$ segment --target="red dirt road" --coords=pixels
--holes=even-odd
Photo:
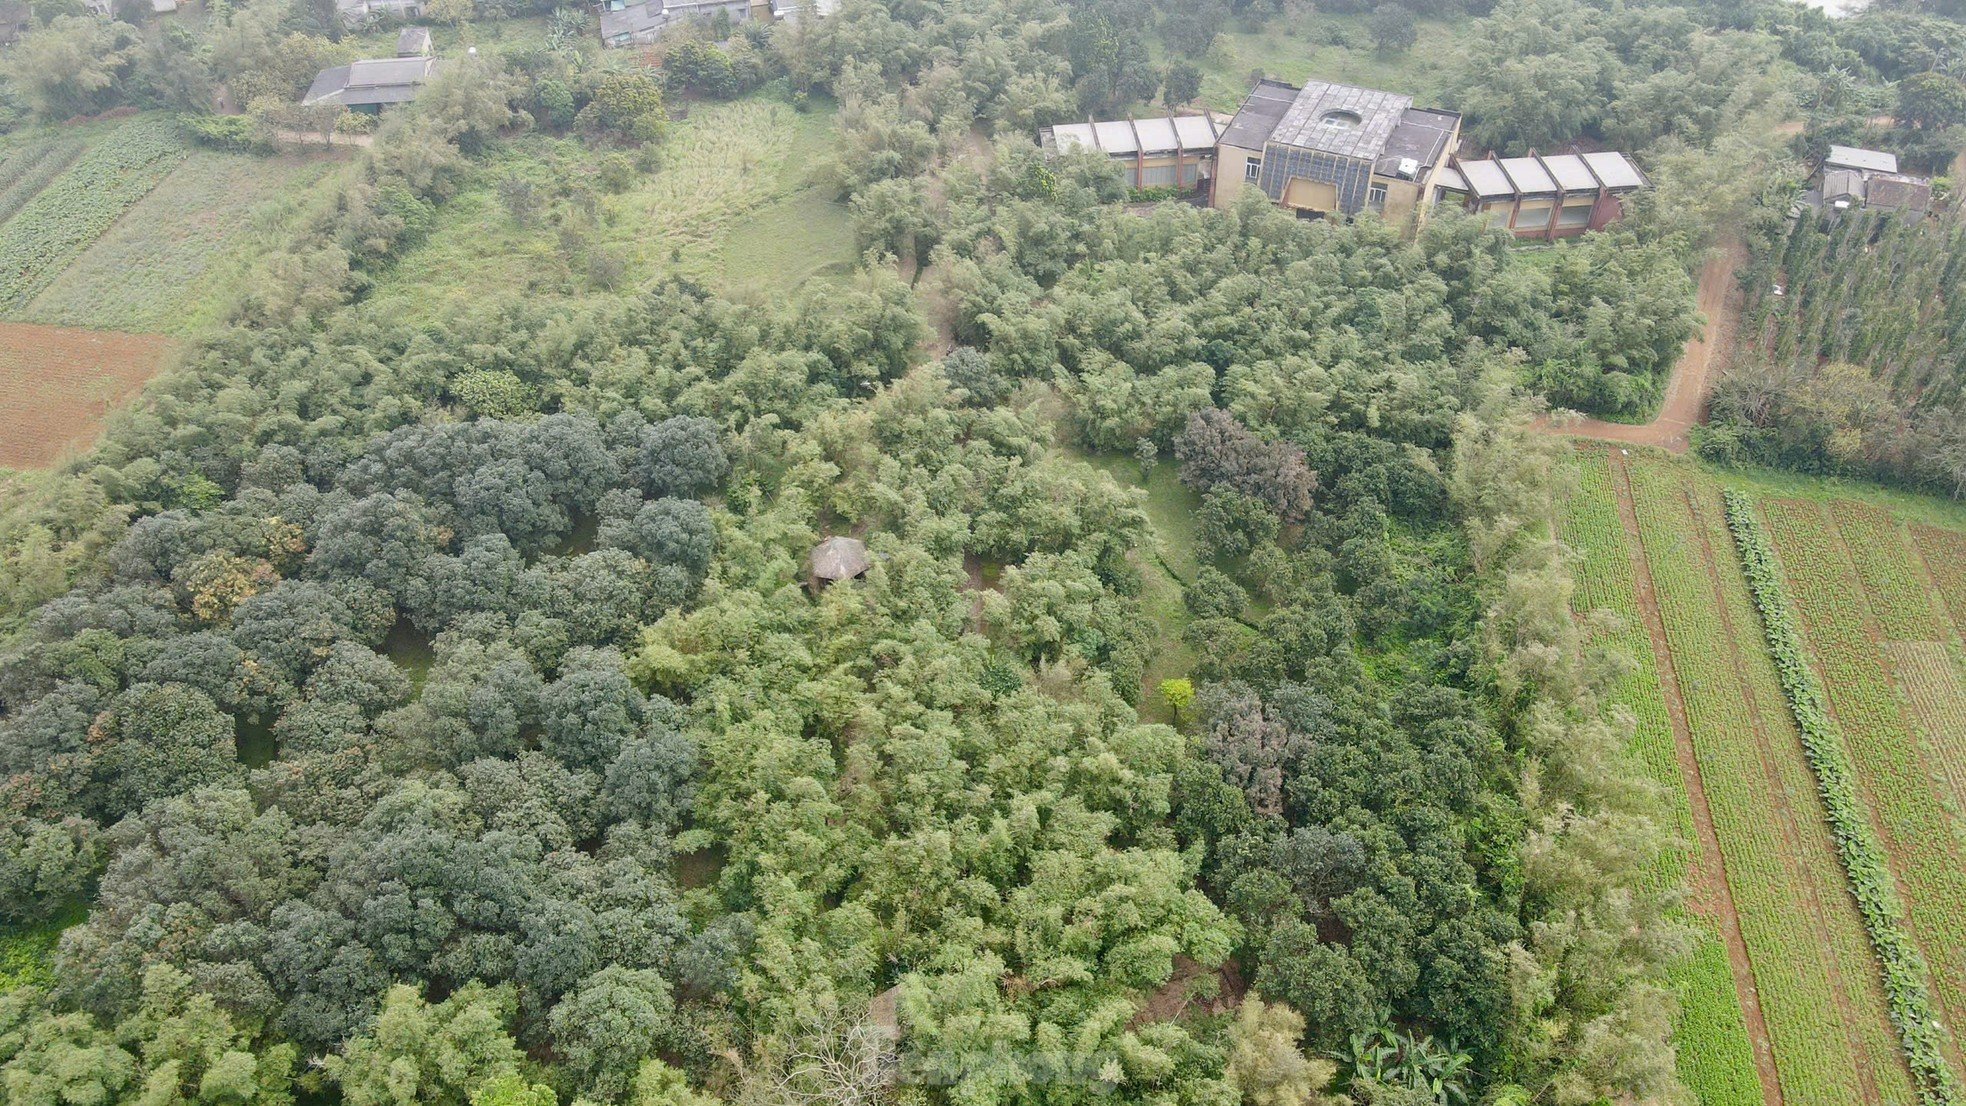
[[[1745,246],[1731,238],[1713,250],[1700,275],[1696,302],[1707,324],[1690,338],[1674,367],[1660,411],[1652,422],[1636,425],[1584,418],[1562,422],[1545,418],[1538,425],[1549,432],[1615,442],[1660,447],[1679,454],[1688,450],[1690,428],[1702,422],[1721,351],[1731,339],[1741,300],[1733,274],[1745,261]]]
[[[54,463],[68,449],[83,446],[96,435],[107,412],[127,399],[162,366],[174,345],[162,336],[0,322],[0,468],[34,468]]]

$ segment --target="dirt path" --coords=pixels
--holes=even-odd
[[[1675,755],[1688,799],[1697,839],[1697,852],[1690,877],[1695,906],[1716,919],[1727,953],[1731,975],[1749,1036],[1765,1106],[1781,1106],[1783,1101],[1770,1038],[1731,889],[1725,874],[1724,860],[1692,740],[1685,705],[1643,543],[1626,467],[1618,450],[1610,450],[1612,482],[1619,514],[1627,535],[1633,574],[1635,598],[1649,638],[1674,740]]]
[[[1731,338],[1741,303],[1734,273],[1746,262],[1745,245],[1731,237],[1713,250],[1701,270],[1696,303],[1707,324],[1690,338],[1673,369],[1661,409],[1653,421],[1638,426],[1587,418],[1568,421],[1542,420],[1539,426],[1553,433],[1662,448],[1681,454],[1689,448],[1689,430],[1703,420],[1719,353]]]

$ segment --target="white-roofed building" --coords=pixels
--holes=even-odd
[[[1120,165],[1129,189],[1172,188],[1181,193],[1202,190],[1212,181],[1219,136],[1228,121],[1226,115],[1210,114],[1099,121],[1055,125],[1039,130],[1039,142],[1049,152],[1062,153],[1085,148],[1103,153]]]
[[[1486,217],[1490,227],[1508,230],[1519,238],[1555,239],[1600,229],[1623,215],[1623,198],[1647,185],[1644,175],[1624,154],[1613,152],[1455,161],[1440,180],[1442,202],[1457,203]]]
[[[1825,169],[1845,169],[1854,170],[1862,174],[1898,172],[1898,160],[1895,154],[1889,152],[1837,145],[1831,145],[1823,162]]]

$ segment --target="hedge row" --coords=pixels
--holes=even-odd
[[[1841,735],[1827,708],[1825,694],[1807,660],[1798,620],[1785,591],[1780,565],[1747,495],[1730,490],[1725,493],[1727,516],[1753,596],[1761,613],[1767,642],[1801,733],[1805,752],[1816,777],[1833,836],[1881,968],[1889,1012],[1927,1106],[1957,1106],[1966,1100],[1966,1091],[1945,1059],[1948,1034],[1934,1007],[1925,960],[1902,924],[1903,911],[1882,846],[1871,825],[1858,794],[1854,770]]]

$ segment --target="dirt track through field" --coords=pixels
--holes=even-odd
[[[1689,803],[1698,849],[1690,876],[1696,907],[1716,919],[1726,950],[1731,975],[1747,1029],[1765,1106],[1781,1106],[1783,1099],[1770,1039],[1733,895],[1725,875],[1724,861],[1688,724],[1687,715],[1643,543],[1626,467],[1618,450],[1610,450],[1612,483],[1632,562],[1635,599],[1651,645],[1673,737],[1676,758]]]
[[[1561,423],[1545,419],[1538,424],[1553,433],[1631,444],[1660,447],[1681,454],[1690,447],[1689,429],[1703,421],[1721,351],[1731,339],[1740,307],[1740,296],[1734,274],[1746,261],[1745,245],[1731,236],[1713,250],[1702,269],[1697,290],[1697,304],[1706,324],[1689,338],[1673,369],[1659,413],[1650,423],[1634,425],[1587,418]]]

